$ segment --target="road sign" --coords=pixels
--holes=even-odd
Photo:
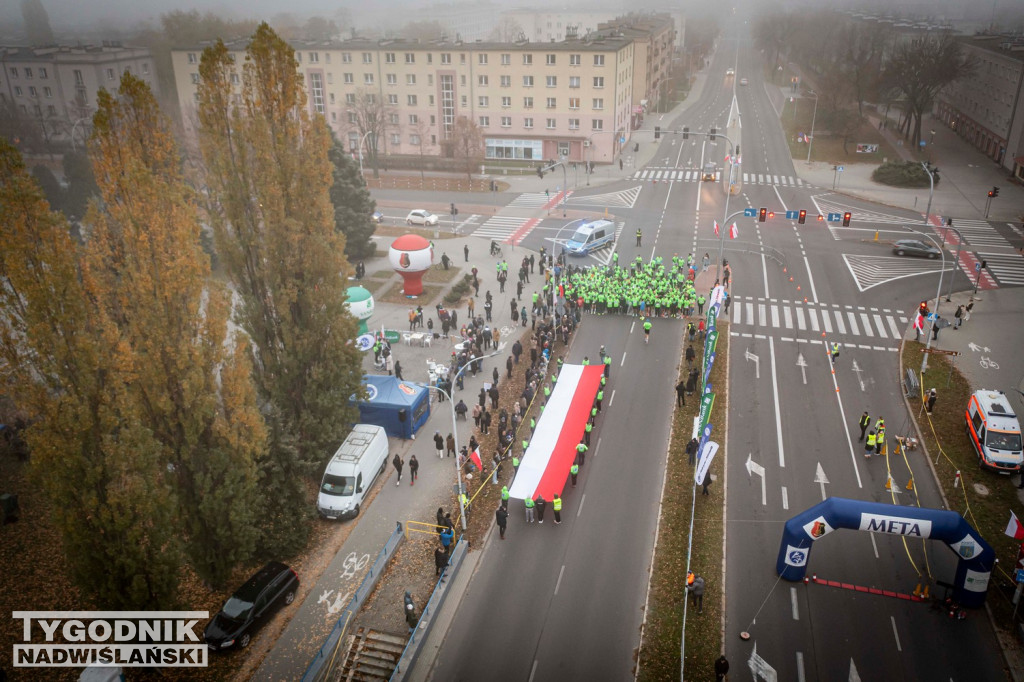
[[[787,220],[788,219],[797,219],[799,216],[799,211],[795,210],[788,210],[785,212]]]
[[[1017,569],[1015,575],[1015,581],[1018,583],[1024,583],[1024,569]]]
[[[932,312],[927,315],[926,319],[929,321],[935,321],[938,317],[936,313]]]
[[[620,136],[619,143],[621,144],[625,144],[626,140],[625,136]]]
[[[834,221],[838,221],[842,220],[842,213],[833,213],[831,212],[827,214],[827,221],[831,222]]]
[[[921,141],[920,139],[919,146],[922,148],[926,147],[926,141],[922,139]]]
[[[756,217],[757,215],[757,209],[753,208],[746,208],[743,213],[745,217]]]
[[[844,166],[840,165],[839,164],[836,168],[836,171],[840,173],[844,172]]]
[[[958,351],[938,349],[936,348],[927,348],[922,350],[923,353],[936,354],[940,354],[950,356],[958,356],[962,355],[962,352]]]

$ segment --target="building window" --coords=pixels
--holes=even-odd
[[[453,77],[449,74],[442,74],[439,79],[439,83],[441,95],[441,112],[442,118],[441,122],[443,137],[447,139],[451,134],[454,121],[455,104],[454,81]]]
[[[478,64],[481,65],[487,65],[488,63],[488,54],[484,53],[482,53],[478,55]]]
[[[345,100],[346,104],[350,105],[354,105],[356,102],[356,98],[354,93],[345,93]]]
[[[580,77],[576,76],[571,76],[569,79],[569,89],[576,89],[580,88]]]
[[[148,62],[143,62],[141,66],[143,75],[149,75],[150,71]],[[45,78],[45,69],[40,70],[44,75],[40,76]]]
[[[451,65],[451,53],[441,53],[440,57],[441,59],[440,63],[443,65]]]
[[[593,98],[593,109],[598,110],[602,110],[604,107],[603,102],[603,98]]]
[[[54,105],[48,105],[47,110],[47,114],[52,117],[56,116],[56,109]]]
[[[396,53],[385,53],[385,62],[389,64],[396,64]]]
[[[523,65],[527,65],[528,66],[533,64],[532,55],[533,54],[525,53],[527,54],[523,54]]]
[[[108,81],[112,81],[116,79],[115,69],[109,68],[106,71],[106,76]],[[29,74],[27,77],[31,77]]]
[[[464,53],[460,53],[460,62],[461,66],[466,64],[466,54]]]
[[[484,75],[480,75],[478,78],[478,85],[482,87],[486,87],[489,85],[489,81],[488,76]]]
[[[461,95],[460,99],[461,105],[464,108],[468,106],[468,99],[467,95]]]
[[[523,97],[523,105],[525,109],[532,109],[534,105],[534,97]]]
[[[238,73],[232,73],[231,76],[231,83],[234,85],[239,85],[240,83],[240,77]]]
[[[391,113],[388,117],[389,124],[394,125],[399,125],[400,121],[399,114],[395,113]]]
[[[500,78],[501,87],[511,87],[511,76],[507,75],[502,75]]]
[[[315,111],[321,114],[325,113],[324,100],[324,95],[322,79],[322,74],[318,73],[310,73],[310,86],[312,101]]]
[[[47,79],[48,77],[48,72],[46,68],[41,66],[38,70],[40,79]],[[144,67],[147,66],[144,63]],[[148,70],[145,72],[148,73]]]
[[[601,54],[596,54],[598,55],[594,55],[594,63],[593,61],[594,66],[605,66],[605,56]]]
[[[360,136],[358,132],[353,132],[348,133],[349,145],[349,149],[354,152],[358,150],[359,145],[360,141]]]
[[[42,116],[42,109],[40,105],[36,104],[34,105],[33,106],[33,110],[34,114],[37,118],[41,118]]]
[[[346,84],[353,84],[354,82],[354,75],[351,73],[344,73],[343,76],[343,82]]]
[[[511,53],[501,53],[501,65],[506,66],[510,65],[511,61]]]
[[[546,121],[546,128],[550,130],[552,130],[556,128],[556,119],[554,118],[547,118]]]
[[[415,53],[405,53],[405,63],[408,64],[414,64],[415,62]]]
[[[420,136],[416,134],[412,134],[411,136],[410,134],[410,144],[418,146],[421,144],[421,138]]]
[[[406,79],[406,84],[409,86],[414,86],[416,83],[416,78],[414,74],[407,74]]]
[[[327,75],[327,81],[329,85],[333,85],[334,81],[333,80],[333,72],[328,72]]]
[[[431,114],[429,118],[429,123],[431,126],[436,125],[436,119],[435,115]]]
[[[87,102],[88,98],[87,91],[85,87],[76,87],[75,91],[76,93],[75,97],[78,102]]]
[[[557,87],[557,76],[546,76],[546,87],[551,88]]]
[[[194,72],[190,74],[190,78],[191,84],[196,85],[200,84],[199,74]]]
[[[478,107],[485,108],[489,106],[489,98],[486,96],[478,96]]]
[[[570,66],[581,66],[581,54],[571,54],[569,58],[570,58],[570,63],[569,61]]]
[[[579,118],[570,118],[568,121],[568,125],[570,130],[579,130]]]
[[[593,88],[604,88],[604,77],[597,76],[593,78]]]
[[[542,158],[543,140],[529,140],[485,138],[485,158],[494,159],[515,159],[530,160]]]
[[[556,65],[556,54],[546,54],[546,66],[552,66]]]
[[[557,105],[556,98],[552,97],[548,97],[546,100],[546,108],[550,109],[554,109]]]
[[[512,118],[509,116],[501,116],[501,127],[506,128],[510,128],[512,124]]]
[[[19,78],[19,73],[16,67],[10,67],[9,71],[10,71],[11,76],[14,80]],[[76,73],[81,73],[77,71],[76,71]]]
[[[319,63],[319,52],[309,52],[308,55],[308,61],[311,63]]]
[[[426,56],[426,61],[428,65],[432,64],[433,63],[432,58],[433,57],[432,53],[427,53]]]
[[[432,107],[435,105],[435,97],[433,94],[429,95],[428,96],[428,105]]]
[[[511,108],[511,102],[512,98],[509,96],[503,96],[501,99],[501,104],[502,108]]]
[[[331,119],[332,123],[336,123],[337,121],[337,112],[332,111],[331,114]]]
[[[372,85],[374,82],[374,77],[373,73],[364,73],[364,85]]]
[[[363,52],[362,55],[362,62],[365,64],[371,64],[372,62],[372,53],[368,52]]]
[[[52,89],[47,86],[43,88],[44,96],[47,98],[52,98]]]
[[[364,99],[370,104],[375,104],[376,102],[376,94],[372,93],[369,93],[364,96]]]
[[[569,109],[574,110],[579,109],[580,105],[580,98],[576,97],[570,97],[568,101],[569,101]]]
[[[357,122],[357,117],[355,112],[350,111],[346,113],[348,117],[348,122],[351,124],[356,124]]]
[[[328,64],[332,63],[331,62],[331,51],[330,53],[329,51],[325,53],[325,62]]]
[[[33,86],[29,86],[29,93],[30,97],[36,98],[38,95],[37,89]]]
[[[417,104],[417,96],[413,94],[409,94],[411,95],[407,95],[407,105],[410,106],[416,106]]]
[[[528,117],[524,118],[524,127],[528,129],[532,129],[534,125],[534,119],[531,117]]]
[[[396,107],[399,103],[399,99],[397,94],[388,94],[388,104]]]
[[[418,123],[418,115],[416,114],[409,114],[409,123],[414,125]]]
[[[427,84],[432,87],[434,84],[434,78],[433,74],[428,74],[428,79]]]
[[[465,87],[467,83],[466,76],[461,74],[460,79],[460,86]]]
[[[352,61],[351,53],[345,52],[343,53],[342,54],[342,63],[351,63]]]
[[[489,125],[489,117],[487,116],[480,116],[478,120],[480,122],[478,123],[480,127],[488,127]]]
[[[197,53],[188,53],[187,58],[188,65],[189,64],[197,64],[198,62]]]
[[[603,130],[603,119],[592,119],[592,130],[597,131]]]
[[[386,74],[387,84],[392,86],[397,85],[397,74]]]
[[[523,86],[526,87],[533,87],[533,76],[523,76]]]
[[[329,93],[329,103],[332,105],[336,104],[335,103],[335,93]]]

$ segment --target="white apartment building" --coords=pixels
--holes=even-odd
[[[521,26],[527,40],[539,42],[559,42],[574,34],[569,31],[570,27],[579,38],[590,32],[596,31],[600,23],[613,20],[619,13],[611,11],[582,11],[575,9],[535,9],[525,8],[505,11],[501,16],[513,20]]]
[[[632,39],[597,36],[589,40],[572,40],[555,43],[505,43],[391,40],[374,41],[358,39],[334,43],[292,43],[306,82],[310,112],[320,113],[354,152],[362,146],[366,132],[360,126],[360,109],[367,102],[382,106],[387,125],[377,148],[385,154],[440,155],[457,118],[465,116],[480,126],[487,159],[547,160],[564,156],[573,161],[613,162],[620,148],[629,141],[635,43]],[[187,130],[194,125],[201,46],[171,52],[181,112]],[[227,47],[237,52],[237,65],[244,65],[244,41]]]
[[[0,46],[0,105],[13,108],[14,113],[39,125],[48,141],[68,141],[73,133],[76,140],[82,141],[96,109],[96,95],[101,88],[113,91],[119,87],[122,74],[128,71],[144,80],[158,97],[159,91],[152,58],[147,48],[123,46],[117,43],[105,43],[101,45],[32,47]]]
[[[460,39],[466,42],[489,39],[500,15],[500,6],[487,2],[452,2],[434,4],[411,11],[404,17],[406,21],[435,22],[442,24],[451,40]]]

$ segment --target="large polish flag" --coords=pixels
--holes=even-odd
[[[550,501],[555,493],[561,494],[576,455],[576,448],[582,439],[604,369],[600,364],[586,366],[564,364],[558,376],[558,380],[538,423],[527,451],[521,462],[509,494],[511,498],[522,499],[542,495]]]

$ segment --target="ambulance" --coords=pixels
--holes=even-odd
[[[1019,422],[1010,405],[1008,398],[1002,391],[983,389],[974,392],[971,396],[965,413],[966,431],[977,453],[981,467],[1007,474],[1020,471],[1024,460],[1024,453]]]

